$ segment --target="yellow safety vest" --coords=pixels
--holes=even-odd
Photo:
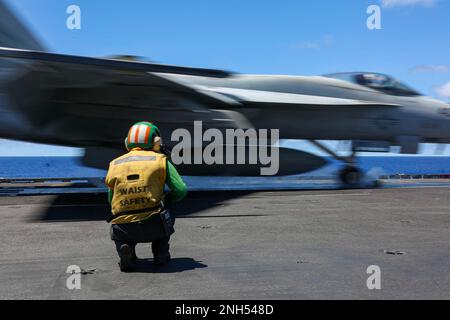
[[[113,190],[113,197],[111,203],[112,215],[121,215],[111,221],[114,224],[119,224],[143,221],[161,210],[159,207],[164,197],[164,187],[166,179],[166,156],[162,154],[151,151],[146,151],[138,149],[133,149],[132,151],[110,162],[108,173],[105,181],[108,187]]]

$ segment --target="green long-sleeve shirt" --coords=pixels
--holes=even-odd
[[[187,192],[187,188],[181,177],[176,169],[168,159],[166,165],[166,185],[170,188],[170,192],[166,199],[167,203],[173,203],[182,200],[186,196]],[[108,200],[110,205],[113,197],[113,190],[109,189],[108,192]]]
[[[173,203],[182,200],[186,196],[187,192],[187,188],[181,177],[174,166],[173,166],[169,160],[167,160],[166,171],[166,183],[170,190],[168,197],[168,202]]]

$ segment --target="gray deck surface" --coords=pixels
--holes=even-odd
[[[353,299],[450,299],[450,187],[444,186],[382,189],[255,192],[246,191],[222,192],[194,192],[175,209],[179,215],[176,225],[177,231],[171,242],[173,260],[167,268],[157,268],[152,265],[149,245],[138,245],[138,254],[142,259],[137,272],[125,274],[118,271],[116,254],[109,236],[109,225],[102,220],[108,212],[105,194],[77,195],[0,197],[0,271],[0,299]],[[70,291],[66,287],[66,268],[70,265],[77,265],[86,270],[95,269],[93,274],[81,275],[81,290]],[[378,265],[381,269],[381,290],[368,290],[366,286],[366,270],[369,265]],[[401,255],[386,254],[385,250],[405,252]]]

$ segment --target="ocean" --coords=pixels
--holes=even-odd
[[[85,167],[82,165],[79,157],[0,157],[0,178],[79,178],[102,177],[106,176],[106,171],[103,170]],[[372,157],[359,157],[359,164],[365,171],[374,172],[378,175],[384,175],[407,174],[415,175],[420,174],[450,174],[450,157],[446,156],[374,156]],[[329,157],[330,164],[318,170],[305,174],[299,176],[301,177],[333,177],[342,165],[341,163]]]

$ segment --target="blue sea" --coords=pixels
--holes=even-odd
[[[0,157],[0,178],[79,178],[102,177],[106,176],[106,171],[103,170],[85,167],[82,165],[79,157]],[[372,157],[359,157],[359,165],[366,171],[376,172],[377,175],[414,174],[450,174],[450,157],[446,156],[376,156]],[[337,161],[329,158],[330,164],[318,170],[305,174],[299,176],[304,177],[331,177],[335,175],[338,170],[342,165]]]

